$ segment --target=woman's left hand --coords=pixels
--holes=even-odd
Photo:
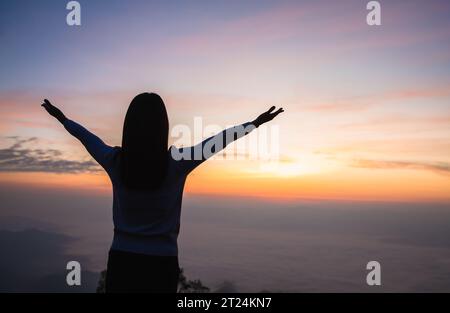
[[[283,108],[279,108],[277,111],[273,112],[275,110],[275,106],[272,106],[269,110],[263,113],[256,118],[252,123],[257,127],[273,119],[279,114],[283,112],[284,112]]]
[[[62,123],[67,119],[61,110],[54,106],[46,99],[44,99],[44,103],[40,105],[45,108],[45,109],[49,114],[57,119]]]

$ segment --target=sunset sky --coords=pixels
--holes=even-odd
[[[66,1],[2,1],[0,5],[0,185],[79,190],[110,194],[110,183],[77,141],[41,109],[42,99],[47,98],[62,109],[66,115],[94,132],[110,145],[120,145],[123,119],[129,103],[136,94],[146,91],[159,93],[167,105],[171,126],[182,124],[192,125],[195,117],[203,117],[203,124],[214,124],[223,127],[251,120],[272,105],[283,106],[286,111],[271,123],[279,127],[279,163],[249,160],[213,160],[197,169],[188,179],[187,192],[193,194],[253,196],[289,201],[306,198],[323,199],[450,202],[450,69],[450,3],[446,1],[382,1],[382,26],[366,25],[366,1],[96,1],[81,1],[82,26],[69,27],[66,23]]]
[[[263,127],[236,143],[244,146],[236,153],[245,160],[210,160],[193,171],[188,177],[183,202],[179,248],[180,264],[189,279],[199,279],[214,291],[355,291],[450,292],[450,0],[381,0],[381,26],[367,26],[367,0],[315,1],[251,0],[186,0],[182,1],[112,0],[81,0],[81,26],[66,25],[67,0],[1,0],[0,5],[0,251],[8,251],[0,256],[0,291],[95,291],[100,271],[104,271],[113,233],[111,182],[81,144],[39,106],[45,97],[62,109],[66,116],[90,129],[112,147],[121,145],[123,120],[130,101],[140,92],[160,93],[167,106],[171,130],[187,124],[194,133],[194,119],[201,118],[203,126],[223,128],[252,120],[272,105],[281,106],[286,111],[268,124],[269,131],[278,131],[278,141],[262,143],[260,147],[279,151],[278,160],[248,159],[247,140],[265,138]],[[82,289],[68,288],[65,277],[67,260],[79,260],[84,271]],[[377,290],[367,285],[365,273],[368,260],[379,260],[383,269],[383,283]],[[182,146],[196,143],[213,132],[205,128],[203,134]],[[181,145],[177,136],[170,136],[170,144]],[[227,157],[234,147],[226,148]]]

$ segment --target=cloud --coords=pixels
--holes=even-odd
[[[218,51],[232,47],[252,46],[264,43],[268,43],[282,39],[288,38],[298,33],[299,29],[298,25],[302,17],[312,9],[296,5],[283,5],[285,6],[275,7],[255,13],[219,23],[210,26],[207,31],[203,30],[197,33],[174,39],[173,43],[175,48],[182,49],[183,53],[200,53],[207,54],[214,51]]]
[[[65,252],[68,245],[73,243],[76,239],[59,233],[41,231],[34,229],[28,229],[19,231],[0,230],[0,248],[3,252],[0,261],[0,292],[94,292],[98,281],[98,274],[84,269],[85,259],[79,256],[69,255]],[[80,262],[82,270],[81,278],[82,282],[81,286],[69,287],[66,283],[66,276],[67,272],[66,267],[67,261],[76,260]]]
[[[14,140],[14,143],[10,146],[0,150],[0,172],[38,172],[67,173],[94,172],[100,171],[98,164],[91,160],[87,161],[67,160],[63,159],[63,154],[60,150],[54,149],[33,149],[25,147],[27,143],[36,143],[40,140],[36,137],[24,138],[14,136],[7,138]]]
[[[372,105],[373,105],[371,101],[367,99],[355,99],[354,97],[346,100],[340,100],[328,102],[319,103],[307,106],[306,105],[306,110],[314,112],[337,112],[358,111],[362,111],[368,109]]]
[[[390,90],[376,94],[365,95],[363,96],[354,96],[346,97],[332,101],[321,102],[306,106],[307,111],[320,112],[337,112],[360,111],[366,110],[381,104],[387,104],[394,101],[400,101],[436,99],[446,98],[450,97],[450,86],[446,85],[438,85],[440,86],[416,87],[412,86],[408,88]]]
[[[430,171],[442,174],[450,174],[450,163],[444,162],[421,162],[401,161],[379,160],[360,159],[356,159],[351,162],[351,166],[360,168],[381,169],[404,169],[423,170]]]
[[[41,106],[44,97],[48,98],[71,118],[87,125],[92,125],[96,127],[89,127],[103,138],[107,140],[119,140],[113,135],[109,135],[117,132],[115,126],[121,124],[123,119],[122,112],[127,106],[135,94],[135,91],[120,90],[116,90],[109,92],[98,91],[82,92],[72,89],[45,90],[40,92],[36,92],[21,88],[13,91],[0,91],[0,129],[3,134],[15,135],[24,133],[29,134],[30,130],[42,132],[53,132],[61,130],[60,126],[56,120],[50,116]],[[83,114],[87,111],[91,113],[87,115]],[[95,111],[90,110],[95,105]]]
[[[185,254],[182,267],[193,273],[216,292],[220,288],[225,288],[224,292],[231,292],[233,286],[239,292],[256,292],[262,290],[293,292],[374,292],[365,283],[365,266],[369,260],[377,260],[382,264],[383,284],[378,291],[389,292],[433,291],[442,292],[449,290],[449,278],[450,242],[449,230],[450,212],[448,203],[402,203],[350,201],[297,201],[283,204],[248,198],[216,198],[208,197],[188,197],[185,202],[184,230],[179,242]],[[225,280],[234,284],[224,284]]]
[[[238,290],[235,283],[231,281],[225,280],[227,281],[224,281],[218,286],[216,290],[215,290],[212,292],[219,293],[237,293],[238,291]]]

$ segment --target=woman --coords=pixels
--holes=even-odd
[[[176,292],[179,273],[177,239],[179,231],[182,197],[185,181],[188,174],[205,160],[222,149],[231,142],[245,135],[262,124],[271,120],[284,110],[272,107],[253,121],[227,129],[195,146],[189,148],[179,149],[172,146],[168,149],[168,140],[169,126],[167,112],[163,101],[160,96],[154,93],[138,94],[132,101],[125,117],[121,147],[110,147],[99,138],[75,122],[69,119],[46,99],[42,105],[48,113],[62,123],[68,132],[81,141],[87,150],[109,175],[113,188],[113,212],[114,234],[112,245],[109,253],[106,278],[106,292]]]

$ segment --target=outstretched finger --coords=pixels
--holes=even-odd
[[[279,108],[276,112],[273,113],[275,116],[283,112],[284,112],[283,108]]]
[[[271,113],[274,109],[275,111],[275,106],[272,106],[267,112],[267,113]]]

